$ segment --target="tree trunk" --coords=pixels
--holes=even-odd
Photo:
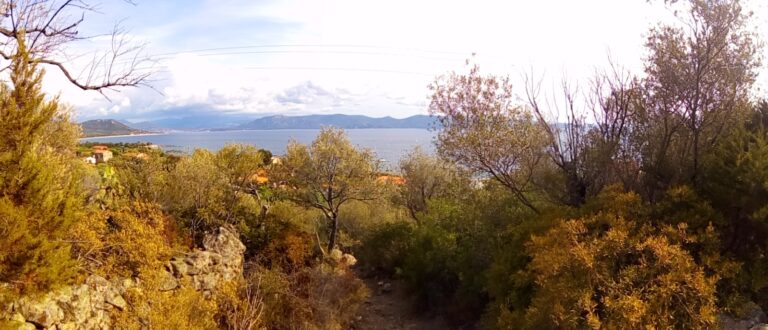
[[[336,242],[336,238],[338,229],[338,220],[336,215],[334,214],[330,220],[331,220],[331,229],[329,237],[328,250],[329,254],[332,251],[335,246]]]

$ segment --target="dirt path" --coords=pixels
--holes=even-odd
[[[452,329],[444,320],[438,318],[432,318],[428,316],[413,312],[412,304],[407,294],[401,284],[397,281],[379,280],[372,278],[363,278],[371,292],[371,296],[360,309],[358,319],[353,325],[353,329],[368,330],[368,329],[379,330],[410,329],[408,330],[435,329]]]

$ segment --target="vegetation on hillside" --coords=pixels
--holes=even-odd
[[[42,73],[21,43],[10,68],[10,79],[0,89],[0,315],[22,297],[38,296],[95,274],[111,279],[132,279],[143,288],[126,291],[127,308],[112,315],[115,328],[341,329],[351,327],[368,292],[358,275],[389,277],[404,283],[420,311],[443,315],[454,324],[494,328],[714,328],[722,314],[740,318],[757,306],[768,311],[768,101],[755,97],[753,86],[760,64],[760,44],[746,27],[749,17],[737,0],[690,0],[669,3],[687,11],[678,25],[660,25],[648,33],[645,75],[635,77],[618,70],[596,74],[585,102],[566,88],[565,102],[542,100],[538,84],[529,80],[526,104],[521,104],[507,78],[484,74],[474,64],[464,73],[450,73],[434,80],[429,108],[440,122],[436,156],[415,149],[402,160],[399,173],[383,177],[372,152],[352,146],[342,130],[325,127],[311,145],[291,143],[286,154],[274,163],[266,152],[250,145],[229,145],[215,152],[201,149],[179,157],[139,145],[114,146],[115,158],[104,164],[90,165],[78,159],[77,126],[69,122],[68,109],[40,91]],[[245,273],[214,292],[195,291],[188,283],[165,290],[164,269],[172,257],[203,247],[206,234],[222,226],[237,232],[245,246]],[[565,123],[550,115],[554,104],[565,104]],[[349,253],[360,260],[352,271]]]

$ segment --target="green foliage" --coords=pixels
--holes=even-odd
[[[168,173],[162,203],[177,216],[189,231],[198,238],[206,231],[224,224],[231,224],[244,229],[249,222],[255,226],[254,218],[260,219],[266,202],[262,197],[258,186],[252,179],[263,166],[262,156],[255,147],[244,145],[227,145],[216,153],[201,149],[196,150],[191,156],[183,158],[175,164],[172,170]]]
[[[417,147],[401,160],[399,166],[405,183],[400,186],[399,202],[407,208],[411,217],[418,222],[422,213],[427,212],[428,203],[431,199],[448,197],[457,195],[462,188],[469,186],[470,173],[462,171],[458,168],[433,156],[429,155]]]
[[[374,181],[378,165],[371,150],[359,150],[350,143],[343,130],[324,127],[311,145],[307,146],[294,142],[288,145],[285,157],[275,173],[280,182],[284,182],[288,188],[282,191],[285,197],[306,207],[319,209],[325,217],[328,225],[328,252],[336,246],[338,228],[338,222],[341,206],[350,201],[357,200],[371,200],[377,196],[381,186]]]
[[[29,59],[22,43],[18,53],[13,57],[10,69],[11,85],[3,84],[0,88],[0,223],[0,233],[4,238],[0,243],[0,282],[14,283],[14,287],[23,292],[43,290],[70,280],[75,273],[77,263],[70,257],[70,248],[66,237],[72,224],[82,215],[81,194],[78,180],[79,168],[74,157],[74,142],[78,131],[70,122],[66,111],[60,107],[57,98],[47,100],[40,88],[43,75]]]
[[[534,122],[531,113],[523,108],[513,104],[514,97],[509,79],[482,75],[477,66],[472,66],[468,74],[462,75],[454,73],[439,78],[429,86],[432,93],[429,109],[431,114],[436,115],[442,127],[438,134],[437,143],[439,155],[477,172],[490,176],[508,188],[520,202],[536,212],[537,208],[526,194],[532,182],[532,173],[546,161],[545,150],[547,143],[546,136],[540,125]]]

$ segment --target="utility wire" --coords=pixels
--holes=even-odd
[[[266,44],[262,45],[255,45],[237,46],[223,47],[207,48],[187,50],[163,53],[153,54],[148,56],[164,56],[191,53],[195,53],[215,51],[245,49],[270,48],[346,48],[369,49],[394,50],[397,51],[407,51],[421,53],[441,54],[462,55],[467,56],[466,52],[444,51],[428,50],[416,48],[398,47],[385,46],[367,45],[337,44],[330,44],[326,45],[320,44]]]

